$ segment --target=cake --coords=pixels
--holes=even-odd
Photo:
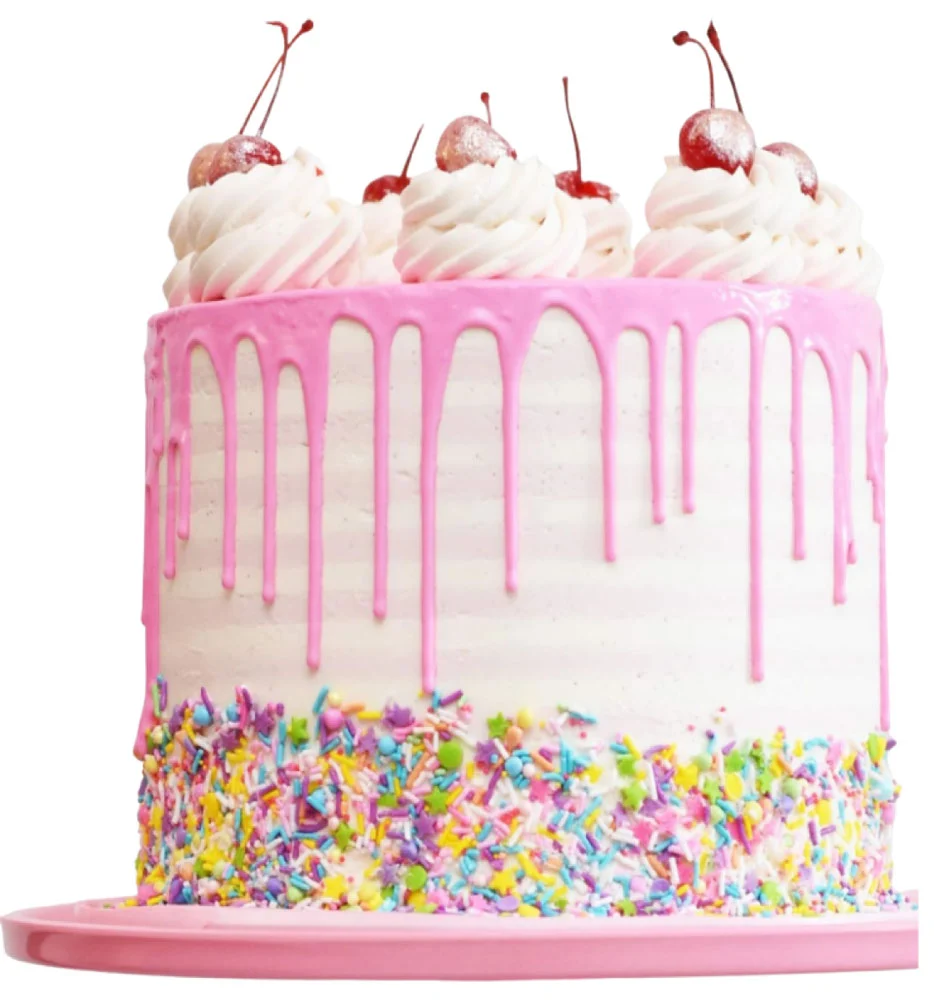
[[[264,138],[241,133],[197,158],[170,232],[177,262],[165,287],[170,309],[151,320],[146,355],[145,700],[135,749],[142,762],[137,905],[199,904],[503,915],[822,914],[900,906],[892,881],[891,836],[899,788],[891,776],[885,576],[885,363],[876,256],[863,240],[858,209],[790,143],[760,149],[742,112],[717,108],[693,115],[647,204],[648,233],[630,250],[631,219],[612,188],[584,179],[580,165],[563,175],[518,154],[487,118],[460,117],[441,133],[433,169],[381,177],[358,207],[334,198],[326,169],[303,149],[287,160]],[[295,36],[285,33],[279,80]]]

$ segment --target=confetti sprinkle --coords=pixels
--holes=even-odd
[[[736,916],[867,911],[908,905],[891,883],[890,839],[899,788],[888,772],[889,739],[874,732],[861,744],[818,738],[796,743],[780,730],[770,738],[720,745],[713,730],[695,734],[700,745],[685,755],[673,744],[639,748],[629,734],[608,734],[604,742],[596,717],[563,707],[536,729],[529,708],[487,719],[488,739],[471,739],[472,706],[461,692],[433,696],[418,710],[391,703],[373,710],[322,689],[308,717],[285,718],[283,705],[259,706],[239,687],[230,706],[214,705],[207,692],[168,711],[165,682],[158,678],[156,723],[148,735],[138,813],[141,837],[137,896],[126,905],[193,904],[555,916],[562,913],[619,916],[696,912]]]

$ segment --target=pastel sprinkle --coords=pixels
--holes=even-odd
[[[419,709],[393,704],[372,709],[322,688],[309,718],[285,716],[283,705],[257,705],[242,687],[226,708],[215,708],[206,692],[169,710],[165,682],[159,678],[152,691],[166,709],[148,734],[139,799],[138,893],[127,905],[242,905],[439,913],[477,912],[537,919],[569,914],[611,917],[693,912],[738,916],[870,911],[907,905],[891,884],[890,828],[900,790],[888,771],[889,737],[873,733],[861,744],[817,738],[793,742],[781,729],[769,738],[723,744],[713,730],[699,728],[686,755],[675,744],[639,747],[629,734],[601,732],[598,720],[580,710],[560,709],[537,725],[531,709],[497,713],[486,721],[488,739],[472,742],[473,707],[461,691],[431,695]]]
[[[449,770],[455,770],[460,767],[463,760],[463,747],[457,740],[452,740],[441,743],[437,753],[438,761],[442,768]]]

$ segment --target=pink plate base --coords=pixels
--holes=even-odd
[[[407,914],[170,907],[115,909],[100,900],[19,911],[2,919],[5,951],[15,959],[51,966],[99,971],[202,977],[325,979],[501,979],[723,975],[917,968],[919,955],[917,910],[814,918],[725,918],[694,916],[663,916],[631,919],[561,918],[539,920]]]

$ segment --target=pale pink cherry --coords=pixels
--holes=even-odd
[[[417,132],[400,175],[384,175],[369,183],[365,189],[362,199],[364,203],[380,202],[390,194],[400,195],[410,184],[408,173],[412,158],[422,133],[424,126],[423,124]]]
[[[788,142],[780,142],[766,145],[763,149],[776,155],[790,160],[794,168],[802,193],[815,199],[819,186],[819,180],[815,164],[811,159],[800,147]]]
[[[206,185],[208,174],[214,159],[222,144],[217,142],[205,144],[192,158],[188,173],[188,188],[192,189]]]
[[[754,163],[756,144],[753,131],[742,112],[716,108],[714,76],[712,62],[705,46],[683,30],[674,36],[673,40],[678,47],[690,43],[698,46],[704,54],[708,68],[710,87],[710,107],[694,114],[684,124],[679,135],[679,149],[682,163],[692,169],[720,168],[732,173],[741,167],[748,176]]]
[[[440,170],[454,172],[473,163],[493,165],[504,156],[517,159],[516,150],[493,128],[488,93],[483,91],[481,99],[487,109],[487,122],[474,116],[463,116],[450,123],[441,135],[436,152],[436,163]]]
[[[282,163],[281,153],[274,144],[262,137],[281,85],[288,53],[298,38],[313,30],[313,21],[306,20],[292,38],[288,38],[288,29],[282,22],[272,21],[270,25],[279,28],[283,36],[283,51],[273,67],[253,103],[238,134],[223,143],[208,144],[196,153],[190,165],[188,178],[189,188],[212,184],[226,174],[236,172],[247,172],[258,163],[277,165]],[[260,101],[277,73],[278,77],[274,91],[263,119],[255,135],[245,135],[246,128]]]

